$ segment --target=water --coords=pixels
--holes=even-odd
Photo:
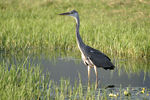
[[[43,58],[41,59],[41,63],[44,67],[43,70],[44,74],[47,70],[51,73],[51,78],[55,80],[55,81],[59,81],[60,80],[62,76],[70,77],[70,80],[73,85],[75,78],[78,78],[79,76],[78,72],[79,74],[80,72],[82,83],[82,84],[86,84],[88,80],[87,75],[87,68],[82,61],[82,59],[80,63],[76,64],[74,60],[72,59],[68,61],[64,60],[66,59],[60,59],[58,56],[57,60],[59,61],[55,64],[54,65],[51,61],[47,61]],[[120,84],[122,87],[126,87],[130,85],[133,87],[150,87],[150,75],[147,74],[149,73],[144,73],[142,70],[138,73],[131,73],[129,76],[126,72],[122,72],[121,76],[120,74],[119,76],[117,67],[114,71],[107,70],[101,69],[103,68],[98,68],[97,71],[98,71],[98,75],[100,82],[100,84],[98,86],[100,87],[104,85],[115,85],[116,87],[120,87]],[[95,82],[96,78],[95,76],[94,69],[92,69],[91,72],[91,82]],[[120,69],[123,71],[124,71],[124,68]],[[118,62],[120,61],[116,60],[114,61],[118,61]]]
[[[42,73],[46,74],[46,72],[49,72],[50,74],[50,79],[54,80],[55,81],[59,84],[61,77],[71,78],[70,79],[70,83],[74,85],[75,79],[79,80],[79,74],[80,74],[83,86],[84,85],[86,85],[88,81],[87,72],[87,68],[84,64],[80,58],[80,54],[74,52],[60,51],[49,52],[48,50],[47,52],[41,51],[32,50],[28,50],[25,52],[18,52],[16,53],[12,52],[7,53],[1,52],[0,60],[3,61],[3,60],[8,64],[11,66],[12,63],[18,65],[18,63],[23,63],[25,62],[34,64],[36,66],[37,64],[40,65],[43,69]],[[113,63],[115,64],[116,68],[114,71],[106,70],[99,68],[97,69],[100,82],[98,85],[98,87],[100,87],[110,85],[115,85],[116,87],[120,87],[120,85],[123,87],[128,87],[129,85],[133,87],[145,87],[150,88],[150,65],[149,61],[145,62],[138,60],[125,60],[113,59],[111,58]],[[94,83],[96,79],[94,71],[94,70],[92,67],[91,74],[91,83]]]

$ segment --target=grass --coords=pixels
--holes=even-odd
[[[0,66],[0,70],[1,74],[0,77],[0,84],[1,82],[0,89],[0,99],[2,100],[6,99],[13,100],[26,99],[30,99],[34,98],[35,99],[39,99],[46,91],[48,83],[48,79],[42,75],[41,76],[41,71],[39,66],[35,67],[34,65],[28,65],[28,69],[27,66],[24,62],[22,65],[15,66],[17,65],[11,64],[11,67],[6,64],[5,61],[3,61]],[[40,87],[44,87],[42,88],[40,90]]]
[[[0,0],[0,52],[4,52],[1,56],[5,60],[1,60],[0,69],[0,99],[16,99],[14,100],[21,99],[129,99],[133,98],[137,99],[140,98],[145,99],[149,98],[150,90],[146,88],[143,94],[139,92],[142,91],[142,88],[128,87],[128,90],[130,90],[131,96],[125,96],[123,92],[127,90],[127,88],[121,88],[105,89],[105,87],[99,88],[96,91],[93,84],[90,89],[88,86],[83,86],[80,80],[73,85],[70,84],[70,80],[67,78],[62,78],[60,84],[60,85],[51,79],[48,73],[46,76],[41,73],[42,71],[39,65],[30,64],[26,64],[28,57],[31,53],[28,49],[38,49],[39,51],[34,53],[41,54],[43,50],[48,59],[54,59],[54,62],[56,62],[55,57],[60,54],[52,51],[57,50],[60,52],[61,57],[70,57],[80,58],[80,53],[77,47],[75,35],[75,22],[73,18],[67,17],[62,17],[57,14],[69,11],[75,9],[79,12],[80,16],[81,25],[80,30],[81,35],[85,44],[93,47],[111,56],[111,58],[144,58],[146,62],[145,67],[140,63],[134,65],[129,62],[125,63],[119,63],[124,67],[125,65],[125,71],[129,76],[133,73],[137,73],[143,70],[145,77],[147,72],[149,72],[149,64],[148,60],[150,56],[150,37],[149,33],[150,31],[149,26],[150,28],[149,20],[150,16],[149,9],[150,4],[149,0],[111,0],[91,1],[87,0],[86,2],[82,0],[78,1],[69,1],[57,0],[53,1],[47,0]],[[10,55],[14,55],[20,63],[15,64],[14,59]],[[117,63],[120,69],[117,66],[120,76],[122,71],[120,66]],[[117,95],[117,97],[109,97],[110,93]],[[10,65],[7,65],[5,61],[9,61]]]
[[[1,64],[0,67],[0,94],[0,99],[4,100],[7,99],[11,100],[30,99],[51,100],[55,99],[58,100],[63,99],[61,100],[68,99],[78,99],[87,100],[95,99],[99,100],[108,99],[129,99],[133,98],[138,100],[139,98],[143,99],[147,99],[149,98],[150,90],[146,88],[136,87],[132,87],[122,88],[120,85],[120,88],[111,88],[99,87],[99,88],[95,90],[94,85],[93,83],[91,86],[84,86],[82,85],[80,75],[79,76],[79,80],[75,81],[74,85],[70,85],[70,80],[71,79],[62,77],[59,84],[51,79],[50,80],[50,76],[48,73],[45,77],[42,73],[41,74],[42,70],[39,65],[35,66],[35,65],[30,63],[28,64],[27,65],[26,60],[20,64],[16,64],[18,65],[11,64],[11,68],[4,60]],[[126,90],[128,92],[125,94]],[[127,95],[127,94],[131,94],[132,95]]]
[[[69,50],[59,49],[55,49],[55,51],[51,52],[47,49],[48,50],[44,49],[41,50],[37,48],[38,49],[34,49],[30,48],[32,49],[28,49],[25,51],[20,50],[13,52],[15,51],[6,51],[0,52],[1,57],[0,61],[0,62],[4,62],[1,59],[5,59],[9,65],[10,64],[15,62],[18,63],[23,63],[21,62],[25,61],[25,57],[26,59],[27,57],[29,62],[30,60],[39,64],[41,64],[41,59],[44,59],[53,63],[54,64],[58,63],[58,58],[62,60],[66,60],[66,62],[72,60],[76,62],[76,64],[81,63],[82,61],[80,55],[80,53],[73,52]],[[132,77],[133,74],[139,75],[139,73],[144,72],[144,78],[148,74],[149,77],[150,75],[150,64],[149,60],[145,59],[141,60],[137,59],[111,59],[115,66],[118,71],[118,75],[120,76],[124,73],[125,73],[129,76],[127,77]],[[142,79],[144,80],[146,79]]]
[[[84,42],[88,45],[93,47],[113,57],[122,58],[122,57],[127,58],[146,58],[146,59],[150,57],[150,34],[149,36],[150,28],[149,30],[150,24],[149,18],[150,16],[149,10],[150,2],[147,0],[141,1],[137,0],[131,1],[133,0],[124,0],[126,1],[119,0],[115,0],[111,1],[107,0],[103,1],[88,1],[84,2],[83,0],[79,1],[66,1],[58,0],[54,1],[44,0],[28,0],[24,1],[14,0],[16,1],[8,0],[4,0],[6,1],[0,0],[0,18],[1,16],[0,23],[0,31],[1,29],[0,40],[1,50],[21,50],[19,49],[25,50],[31,47],[37,48],[48,49],[52,51],[56,48],[72,50],[76,51],[78,50],[76,42],[75,33],[75,21],[73,18],[67,17],[58,16],[58,14],[69,11],[75,8],[79,12],[81,24],[80,31],[82,37]]]

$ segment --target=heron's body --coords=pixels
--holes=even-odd
[[[85,46],[84,51],[82,53],[82,58],[85,65],[88,66],[94,67],[95,66],[99,68],[100,67],[101,67],[107,70],[108,69],[114,69],[114,65],[113,65],[108,57],[104,54],[99,51],[88,46]]]
[[[99,67],[106,69],[106,70],[109,69],[110,69],[110,70],[115,68],[115,67],[111,62],[110,58],[101,52],[86,45],[84,43],[82,40],[82,39],[79,33],[79,28],[80,24],[78,12],[74,10],[71,11],[66,13],[59,14],[62,15],[66,15],[74,17],[76,21],[76,36],[78,47],[81,53],[82,59],[84,63],[88,68],[88,77],[90,77],[90,73],[91,67],[94,67],[95,72],[96,76],[97,79],[97,68],[101,68]]]

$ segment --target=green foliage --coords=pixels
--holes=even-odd
[[[74,9],[78,11],[80,16],[81,25],[80,29],[80,33],[85,43],[86,44],[95,48],[109,55],[114,58],[142,58],[146,59],[150,57],[150,34],[149,36],[150,28],[150,19],[149,21],[150,15],[149,10],[150,4],[149,0],[109,0],[93,1],[87,0],[86,2],[83,0],[78,1],[76,0],[72,1],[56,0],[52,1],[48,0],[0,0],[0,52],[4,50],[5,52],[3,56],[6,61],[10,61],[11,67],[6,64],[4,60],[1,61],[0,70],[0,99],[4,100],[7,99],[15,99],[13,100],[22,99],[81,99],[106,99],[111,98],[107,95],[112,92],[115,94],[120,93],[118,98],[123,99],[121,98],[129,99],[130,97],[125,98],[123,94],[126,89],[119,89],[115,88],[114,90],[109,89],[101,88],[94,90],[93,86],[89,88],[82,86],[81,81],[77,82],[72,86],[69,79],[62,78],[60,85],[56,85],[58,84],[51,79],[49,83],[49,75],[45,76],[41,74],[42,70],[41,70],[39,65],[36,66],[32,64],[26,65],[26,61],[31,53],[30,52],[23,52],[29,49],[26,48],[37,48],[40,50],[33,53],[32,52],[33,56],[36,53],[41,55],[42,50],[46,50],[44,53],[48,59],[54,59],[54,63],[56,55],[61,55],[62,58],[67,56],[68,57],[72,56],[78,58],[80,57],[80,52],[76,53],[77,48],[75,34],[75,22],[73,18],[68,17],[64,17],[57,15],[60,13],[66,12]],[[128,63],[124,63],[123,67],[126,66],[125,71],[129,77],[134,73],[137,73],[143,70],[146,77],[147,71],[149,75],[149,62],[144,66],[140,63],[135,64],[126,62]],[[144,94],[139,94],[135,96],[136,92],[143,90],[141,89],[130,88],[131,98],[135,98],[142,97],[145,99],[149,98],[150,90],[146,89]],[[22,65],[14,64],[11,55],[16,56],[17,61],[21,62],[23,59]],[[121,75],[122,69],[118,68],[119,75]],[[59,52],[51,52],[55,50]],[[121,65],[123,63],[116,63]],[[145,80],[144,76],[143,82]]]
[[[149,8],[150,4],[148,0],[143,1],[135,0],[134,1],[130,0],[126,0],[124,1],[120,0],[116,0],[108,1],[110,0],[100,1],[82,1],[84,0],[78,1],[65,1],[59,0],[55,1],[43,0],[25,0],[27,1],[21,0],[1,0],[0,3],[0,27],[1,32],[0,37],[0,41],[1,49],[14,50],[25,49],[29,47],[34,47],[51,49],[60,48],[62,49],[77,50],[76,40],[75,35],[75,22],[73,18],[68,17],[64,17],[57,15],[60,13],[69,11],[75,8],[79,12],[80,16],[81,22],[80,32],[84,42],[88,45],[100,50],[105,53],[119,58],[124,57],[129,58],[127,57],[138,58],[148,58],[150,53],[150,37],[149,33],[150,31]]]
[[[95,82],[90,85],[83,85],[81,79],[80,74],[79,73],[79,78],[75,80],[74,84],[70,84],[70,78],[66,78],[62,77],[59,83],[56,82],[51,79],[49,74],[44,75],[42,74],[42,70],[39,63],[35,65],[35,60],[36,60],[40,61],[43,55],[48,59],[54,60],[54,64],[56,62],[55,59],[61,54],[61,58],[73,56],[73,55],[79,57],[75,54],[77,53],[68,52],[61,50],[61,52],[57,51],[53,52],[45,52],[47,50],[44,50],[44,52],[40,51],[33,49],[29,50],[25,51],[27,52],[12,52],[2,53],[0,56],[1,57],[0,62],[1,62],[0,69],[0,99],[4,100],[7,99],[13,100],[28,99],[26,100],[35,99],[49,100],[58,99],[80,99],[84,100],[91,99],[96,99],[101,100],[106,99],[126,99],[133,98],[135,99],[140,97],[141,99],[149,98],[150,90],[146,89],[141,94],[142,88],[134,87],[128,87],[130,91],[131,95],[132,96],[126,97],[123,92],[127,90],[127,88],[121,88],[116,87],[112,88],[105,88],[109,86],[99,87],[102,85],[98,85],[98,89],[95,90]],[[133,61],[122,61],[116,62],[116,66],[118,70],[119,76],[124,72],[130,77],[133,74],[137,74],[141,72],[142,71],[144,71],[144,75],[149,74],[150,70],[149,66],[149,62],[136,61],[132,60]],[[26,61],[30,61],[31,56],[32,58],[32,63]],[[110,94],[116,95],[110,97],[109,93]],[[145,77],[144,76],[143,82],[145,81]]]
[[[41,98],[44,93],[46,93],[46,91],[49,79],[48,78],[49,76],[44,77],[41,73],[40,67],[38,66],[31,65],[29,64],[27,68],[27,66],[24,62],[23,65],[16,66],[13,64],[11,64],[11,67],[9,66],[3,61],[0,66],[0,99],[3,100],[9,99],[10,100],[26,99],[30,99],[33,98],[37,99]],[[42,87],[41,89],[39,88]],[[44,98],[47,96],[43,97]]]

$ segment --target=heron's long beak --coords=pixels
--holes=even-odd
[[[71,13],[68,12],[66,13],[58,14],[61,15],[69,15]]]

